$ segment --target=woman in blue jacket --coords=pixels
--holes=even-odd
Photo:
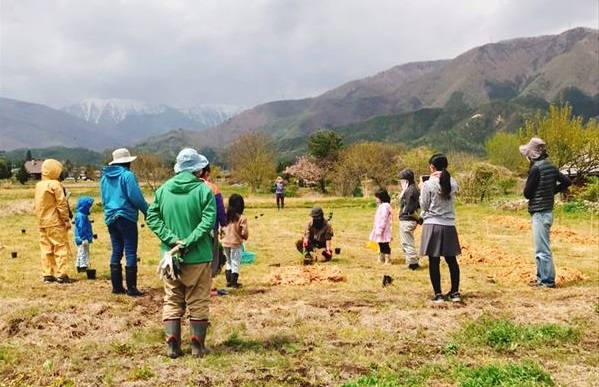
[[[130,163],[136,159],[126,148],[119,148],[112,153],[113,159],[103,170],[103,175],[100,183],[102,200],[104,208],[104,218],[111,238],[112,252],[110,263],[111,272],[112,292],[116,294],[126,294],[130,296],[139,296],[143,294],[137,289],[137,256],[138,234],[137,224],[139,211],[146,217],[148,205],[139,186],[136,176],[130,169]],[[125,275],[127,289],[123,289],[121,261],[124,253],[126,257]]]

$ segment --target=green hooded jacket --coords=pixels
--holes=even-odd
[[[156,191],[154,200],[148,208],[146,222],[148,226],[158,237],[161,241],[161,255],[172,248],[178,240],[183,241],[184,247],[189,251],[183,256],[184,264],[195,264],[212,262],[212,241],[211,234],[216,218],[216,207],[214,195],[208,184],[194,176],[191,172],[183,171],[174,176],[166,182]]]

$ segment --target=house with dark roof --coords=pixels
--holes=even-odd
[[[38,160],[32,159],[34,160],[29,160],[25,162],[24,166],[29,175],[30,179],[35,180],[41,180],[42,174],[41,169],[43,161],[44,160]]]

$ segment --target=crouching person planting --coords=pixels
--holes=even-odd
[[[191,337],[191,354],[200,357],[208,353],[205,343],[209,314],[211,276],[212,244],[211,234],[216,218],[216,204],[211,188],[200,177],[203,171],[209,164],[208,160],[194,149],[186,148],[178,154],[174,170],[176,175],[163,184],[156,192],[154,200],[148,209],[147,225],[160,239],[163,258],[159,270],[164,282],[163,320],[167,345],[167,355],[172,358],[181,357],[181,320],[187,311],[189,318]],[[178,265],[172,261],[180,260]]]

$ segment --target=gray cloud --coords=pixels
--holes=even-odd
[[[478,45],[510,38],[559,33],[578,26],[599,28],[599,6],[597,0],[577,0],[576,5],[562,0],[462,0],[458,1],[430,0],[401,1],[397,0],[110,0],[3,0],[0,4],[0,95],[60,107],[88,97],[107,98],[126,98],[181,107],[215,103],[251,106],[273,100],[311,97],[351,80],[365,77],[406,62],[451,58]]]

